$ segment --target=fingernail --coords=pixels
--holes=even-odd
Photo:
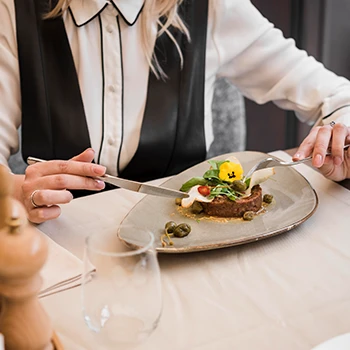
[[[337,156],[334,158],[334,163],[337,167],[338,166],[342,164],[342,160],[341,157]]]
[[[301,157],[301,154],[300,153],[296,153],[295,155],[294,153],[293,159],[298,159],[298,161]]]
[[[106,186],[105,185],[104,181],[96,179],[94,180],[95,182],[96,188],[101,189],[102,189]]]
[[[106,169],[105,167],[97,165],[95,165],[94,167],[93,165],[93,170],[96,174],[101,175],[103,175],[105,173]]]
[[[314,157],[315,162],[314,163],[316,167],[317,165],[317,167],[322,165],[322,156],[319,154],[318,154]]]

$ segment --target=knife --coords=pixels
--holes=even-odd
[[[106,174],[105,175],[92,177],[93,179],[97,179],[113,185],[118,187],[133,191],[146,194],[159,196],[179,198],[186,198],[190,196],[185,192],[175,190],[158,186],[143,183],[125,179]],[[27,157],[27,164],[31,165],[40,162],[46,162],[46,160],[41,159],[33,157]]]

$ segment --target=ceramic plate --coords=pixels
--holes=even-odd
[[[258,215],[251,221],[245,221],[241,219],[233,219],[213,221],[205,217],[186,217],[175,204],[175,200],[170,198],[151,196],[146,196],[135,206],[123,220],[118,233],[119,237],[127,243],[133,245],[140,245],[138,238],[128,233],[127,225],[140,226],[153,232],[155,236],[156,250],[163,253],[184,253],[215,249],[244,244],[277,235],[290,230],[307,220],[316,210],[318,203],[318,199],[315,191],[304,177],[291,167],[276,167],[274,176],[261,184],[263,193],[273,194],[274,199],[265,212]],[[192,229],[191,233],[185,238],[174,238],[174,245],[163,247],[160,240],[165,225],[169,220],[178,223],[188,223]],[[209,162],[205,161],[173,177],[162,184],[162,186],[178,190],[185,181],[196,176],[202,176],[209,167]],[[238,158],[246,172],[257,162],[270,155],[264,153],[247,151],[227,154],[212,158],[218,160],[223,160],[232,155]]]

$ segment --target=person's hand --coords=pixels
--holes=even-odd
[[[104,175],[106,168],[103,166],[91,163],[94,158],[94,150],[88,149],[77,156],[68,161],[56,160],[33,164],[27,167],[22,188],[22,201],[28,213],[28,219],[34,223],[41,223],[48,220],[56,218],[60,215],[61,211],[59,204],[69,203],[74,198],[69,190],[77,189],[92,190],[102,190],[105,186],[103,181],[92,179],[91,177]]]
[[[350,149],[345,150],[343,149],[344,145],[350,143],[350,128],[340,123],[332,126],[328,125],[312,128],[309,134],[300,145],[296,153],[293,157],[293,160],[297,160],[302,159],[310,155],[313,155],[312,164],[315,167],[326,177],[335,181],[340,181],[350,177]],[[327,156],[325,155],[328,150],[331,148],[331,155]]]

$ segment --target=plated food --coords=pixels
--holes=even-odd
[[[180,190],[189,193],[189,197],[181,200],[177,200],[177,204],[184,208],[189,208],[193,214],[197,214],[204,213],[210,216],[217,217],[241,217],[246,220],[251,220],[260,210],[264,201],[271,203],[273,197],[269,194],[263,197],[263,192],[260,184],[268,179],[275,174],[274,168],[270,168],[264,169],[254,172],[250,178],[245,178],[243,168],[239,160],[236,157],[232,156],[222,160],[212,160],[208,161],[210,168],[201,176],[191,178],[182,185]]]
[[[318,203],[317,194],[305,178],[293,168],[278,167],[274,175],[260,185],[263,197],[267,194],[273,194],[273,201],[261,214],[255,215],[253,221],[245,221],[241,218],[233,218],[217,217],[213,219],[206,214],[183,215],[183,211],[191,211],[174,204],[174,200],[170,198],[153,196],[146,196],[140,200],[126,216],[118,230],[118,236],[129,245],[142,246],[139,235],[128,230],[129,225],[139,226],[142,222],[142,227],[152,232],[155,236],[155,242],[156,250],[160,253],[186,253],[204,251],[244,244],[274,236],[290,231],[308,219],[316,210]],[[209,161],[204,161],[163,182],[162,186],[176,190],[180,189],[186,182],[195,177],[202,176],[210,167]],[[245,172],[261,160],[271,156],[265,153],[249,151],[244,151],[218,156],[210,160],[219,161],[230,159],[232,155],[239,160]],[[175,235],[171,236],[174,245],[163,245],[160,238],[165,232],[165,225],[172,220],[176,225],[187,224],[191,227],[191,232],[183,238],[179,238]]]

